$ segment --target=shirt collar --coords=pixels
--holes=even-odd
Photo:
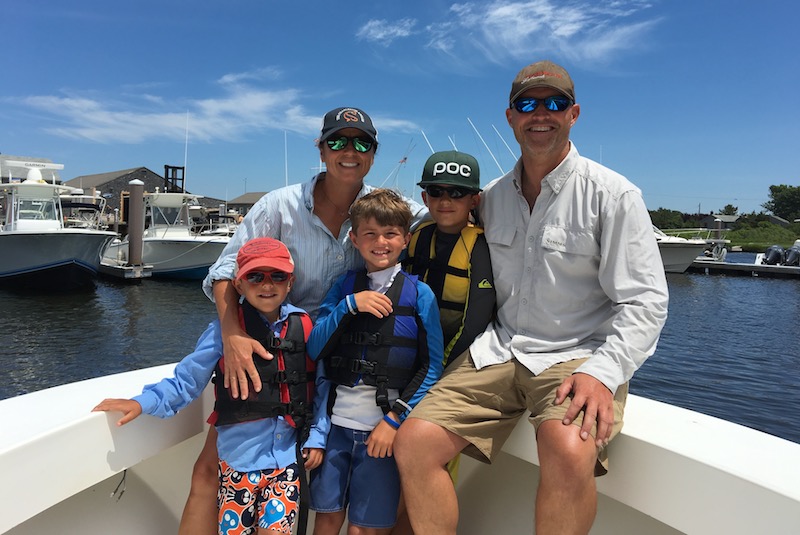
[[[544,177],[543,181],[548,184],[555,194],[558,194],[578,164],[579,158],[579,154],[574,143],[570,141],[570,148],[567,155],[556,168]],[[523,165],[522,158],[519,157],[512,172],[513,178],[513,183],[518,193],[522,195],[521,182]]]
[[[399,263],[391,267],[378,271],[368,273],[367,275],[371,282],[370,285],[372,290],[382,292],[390,287],[401,267]]]

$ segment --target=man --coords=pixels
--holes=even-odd
[[[667,314],[668,294],[663,268],[641,192],[624,177],[580,155],[568,137],[580,113],[571,78],[563,68],[545,60],[523,68],[513,81],[506,116],[522,151],[514,170],[486,186],[480,207],[492,261],[498,306],[498,318],[451,366],[400,428],[394,448],[403,481],[403,491],[414,532],[427,535],[455,534],[458,518],[457,499],[444,465],[460,451],[489,463],[527,409],[536,429],[540,471],[535,520],[536,534],[588,534],[596,514],[597,497],[594,476],[606,473],[606,444],[620,431],[628,382],[636,369],[653,353]]]

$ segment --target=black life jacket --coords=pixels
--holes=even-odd
[[[343,318],[331,339],[337,341],[324,349],[320,357],[324,359],[327,378],[340,385],[355,386],[361,379],[365,384],[376,386],[376,403],[386,414],[389,410],[388,388],[403,390],[412,380],[420,366],[417,356],[419,328],[415,311],[417,298],[416,277],[400,270],[385,295],[392,300],[393,313],[383,318],[378,318],[371,314],[362,312]],[[350,273],[343,283],[343,291],[345,295],[369,289],[368,278],[365,271]]]
[[[311,328],[311,321],[307,314],[291,313],[283,326],[280,337],[275,337],[271,330],[264,322],[255,308],[245,300],[240,307],[240,322],[248,334],[259,342],[273,355],[273,359],[266,360],[254,353],[253,360],[262,382],[262,391],[256,392],[250,387],[250,396],[245,400],[232,398],[229,390],[223,387],[224,356],[217,365],[214,378],[216,397],[215,410],[217,414],[215,425],[226,425],[266,418],[281,416],[292,426],[298,429],[299,442],[303,443],[307,438],[312,413],[315,378],[315,364],[306,354],[305,343]]]

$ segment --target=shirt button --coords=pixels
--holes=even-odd
[[[341,255],[337,255],[337,260],[342,260],[343,258],[343,256]]]
[[[527,305],[528,302],[527,299],[522,299],[522,303],[523,305]]]
[[[529,236],[528,239],[529,242],[533,242],[534,241],[534,237],[533,236]]]
[[[277,439],[280,440],[282,436],[279,432],[276,436]]]
[[[532,270],[532,269],[530,266],[526,268],[526,272],[530,273]]]

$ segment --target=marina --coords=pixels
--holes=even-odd
[[[706,533],[751,533],[768,525],[772,533],[787,533],[785,519],[797,517],[799,500],[791,471],[800,448],[800,377],[786,371],[796,368],[798,355],[791,351],[767,351],[764,339],[776,340],[783,349],[800,345],[795,319],[800,316],[800,288],[794,280],[669,273],[667,277],[671,295],[670,314],[657,351],[634,376],[623,435],[612,444],[612,473],[597,481],[601,495],[595,535]],[[119,533],[156,533],[163,526],[175,526],[188,488],[190,468],[202,444],[211,394],[170,421],[147,418],[117,429],[111,417],[87,412],[102,397],[132,396],[144,385],[170,373],[172,363],[191,350],[197,337],[216,313],[196,281],[143,280],[133,285],[100,278],[94,291],[58,296],[0,293],[0,311],[6,322],[0,338],[10,377],[0,388],[0,398],[22,401],[31,413],[11,408],[4,418],[25,418],[37,424],[10,424],[14,431],[3,438],[54,461],[61,484],[46,492],[7,513],[9,534],[22,535],[51,530],[67,521],[90,532],[113,521]],[[497,463],[489,468],[470,461],[464,462],[460,492],[463,534],[486,533],[501,524],[505,533],[529,533],[533,485],[509,486],[507,481],[530,482],[539,477],[533,437],[527,425],[519,426]],[[518,515],[489,515],[481,506],[479,489],[501,496],[508,510],[526,511]],[[9,464],[24,472],[34,469],[22,457]],[[754,255],[731,253],[729,261],[751,262]],[[93,436],[91,444],[65,447],[78,437]],[[763,504],[753,510],[735,505],[740,501]],[[783,296],[780,311],[775,308],[774,295]],[[74,382],[99,376],[107,377],[86,383]],[[31,398],[16,395],[42,390]],[[130,376],[113,374],[142,369]],[[119,487],[127,490],[118,502]]]

